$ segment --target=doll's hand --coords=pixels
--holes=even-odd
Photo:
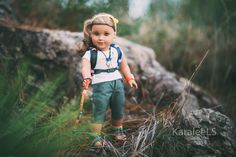
[[[134,86],[137,90],[138,87],[133,75],[132,75],[128,77],[126,77],[126,80],[130,86],[131,87],[133,88]]]
[[[85,78],[83,81],[83,87],[86,91],[88,89],[91,82],[91,79],[89,78]]]
[[[127,83],[129,84],[132,89],[133,87],[137,89],[138,87],[136,82],[133,78],[133,80],[131,80]]]

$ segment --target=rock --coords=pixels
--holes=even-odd
[[[182,126],[180,130],[187,132],[189,132],[189,134],[183,134],[188,144],[189,149],[192,153],[194,155],[204,155],[225,156],[231,156],[235,155],[236,151],[235,146],[235,142],[233,138],[233,129],[234,129],[232,121],[226,116],[218,112],[211,109],[201,108],[203,109],[198,109],[193,111],[188,114],[183,116],[183,121]]]

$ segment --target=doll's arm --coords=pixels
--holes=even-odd
[[[92,77],[91,74],[91,68],[90,61],[84,58],[82,60],[82,71],[83,83],[83,87],[84,89],[88,89],[89,85],[91,82]]]
[[[126,81],[127,81],[130,86],[130,87],[134,87],[137,88],[137,84],[133,75],[131,72],[129,67],[125,56],[123,55],[120,68],[122,73],[123,73],[124,76]]]

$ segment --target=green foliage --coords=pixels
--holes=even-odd
[[[88,1],[84,0],[55,0],[45,1],[39,0],[41,1],[35,0],[17,0],[12,2],[16,10],[16,12],[19,18],[26,23],[36,26],[49,28],[54,29],[68,29],[66,30],[81,32],[83,29],[83,24],[86,19],[91,18],[95,14],[102,12],[110,13],[115,16],[119,17],[127,14],[128,6],[128,1],[119,0],[115,1],[109,0],[104,1],[102,0],[92,0]]]
[[[235,9],[236,3],[235,1],[227,0],[211,0],[207,1],[201,0],[194,0],[188,1],[184,0],[182,4],[182,9],[184,17],[191,20],[196,24],[200,24],[204,26],[209,25],[214,25],[218,27],[221,27],[223,23],[230,19],[227,18],[234,18],[234,20],[231,19],[234,24],[235,24]],[[227,25],[230,26],[231,28],[231,25]]]
[[[77,117],[78,111],[78,98],[76,97],[64,105],[58,112],[50,105],[52,101],[57,99],[57,96],[62,96],[56,91],[59,89],[61,82],[66,78],[62,76],[57,76],[57,79],[45,81],[37,90],[33,90],[30,94],[24,93],[29,91],[30,85],[29,81],[30,70],[28,62],[17,65],[17,71],[12,71],[11,61],[1,61],[1,66],[0,85],[0,94],[1,98],[0,103],[0,145],[1,149],[0,156],[20,156],[24,157],[31,156],[51,156],[61,150],[73,145],[81,143],[85,138],[88,125],[86,124],[81,124],[77,126],[73,124],[73,120]],[[26,95],[30,97],[25,98]]]
[[[134,34],[137,34],[139,32],[139,28],[141,24],[140,21],[135,21],[135,22],[131,24],[127,23],[121,23],[119,24],[118,33],[119,36],[128,36],[126,37],[131,36]]]

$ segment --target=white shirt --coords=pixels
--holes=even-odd
[[[109,50],[105,51],[103,51],[97,50],[97,61],[96,65],[94,69],[107,69],[116,68],[118,65],[117,61],[118,59],[118,53],[116,48],[112,47],[111,48],[111,59],[110,66],[107,65],[106,60],[109,56]],[[116,70],[116,71],[108,73],[109,72],[102,72],[98,74],[94,74],[92,77],[92,84],[94,84],[104,82],[111,81],[119,79],[123,78],[122,77],[121,72],[120,74],[119,70]],[[89,49],[88,51],[86,51],[83,57],[83,59],[87,59],[90,63],[90,56],[91,54]],[[123,55],[123,52],[122,53]]]

